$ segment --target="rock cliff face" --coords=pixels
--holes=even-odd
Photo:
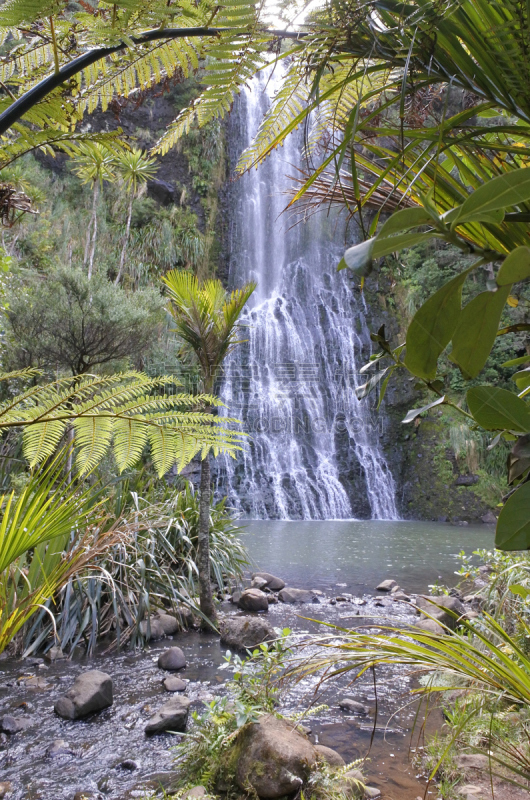
[[[449,441],[446,412],[436,408],[408,425],[401,422],[409,409],[429,403],[426,394],[414,388],[414,381],[404,369],[392,376],[380,412],[380,434],[382,447],[396,484],[396,501],[402,518],[460,523],[494,521],[492,510],[496,503],[482,497],[483,480],[477,476],[462,476]],[[387,337],[394,346],[404,339],[403,332],[399,330],[397,313],[386,308],[385,298],[392,295],[392,288],[385,283],[384,276],[375,276],[367,280],[366,295],[369,312],[369,323],[372,331],[376,331],[384,323]]]

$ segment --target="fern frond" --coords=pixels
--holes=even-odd
[[[152,149],[152,153],[164,155],[189,131],[196,122],[200,128],[213,120],[224,117],[230,109],[235,97],[250,80],[258,69],[267,62],[266,56],[270,38],[265,36],[242,36],[231,34],[221,34],[218,44],[209,48],[208,53],[211,58],[206,67],[208,86],[201,95],[178,115]]]
[[[130,372],[106,377],[84,376],[77,379],[62,379],[52,384],[30,388],[0,406],[0,429],[22,428],[24,454],[32,466],[38,465],[54,454],[68,426],[72,425],[75,433],[76,461],[80,474],[87,474],[112,447],[120,472],[137,462],[147,442],[151,445],[153,460],[158,473],[162,475],[176,463],[182,468],[198,451],[230,452],[241,447],[244,436],[231,427],[239,421],[207,413],[202,409],[222,405],[220,400],[209,395],[193,396],[182,393],[170,394],[163,392],[166,386],[178,383],[174,377],[151,378],[141,373]],[[10,375],[16,378],[29,377],[24,370]],[[0,380],[6,380],[8,375],[0,375]]]

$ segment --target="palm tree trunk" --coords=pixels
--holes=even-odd
[[[118,272],[114,284],[118,285],[121,279],[122,274],[124,266],[129,237],[130,237],[130,231],[132,215],[133,201],[134,197],[131,193],[128,209],[128,214],[127,219],[125,236],[121,254]]]
[[[204,619],[201,623],[202,628],[210,629],[217,623],[217,615],[213,601],[210,577],[209,532],[210,497],[211,493],[210,478],[210,465],[208,454],[201,462],[200,500],[199,505],[199,523],[197,557],[197,564],[199,576],[200,608],[203,614],[212,624],[208,625]]]

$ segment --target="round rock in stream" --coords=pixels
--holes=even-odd
[[[145,734],[153,734],[162,733],[167,731],[176,732],[181,732],[185,731],[189,712],[190,700],[186,697],[180,695],[174,697],[163,705],[150,719],[145,728]]]
[[[111,677],[106,673],[96,670],[90,670],[79,675],[75,680],[73,685],[63,697],[56,701],[54,708],[56,713],[63,718],[74,720],[109,707],[113,702],[113,687]]]
[[[13,715],[7,714],[0,718],[0,731],[12,735],[25,730],[32,725],[31,719],[26,718],[14,717]]]
[[[186,690],[187,684],[186,682],[176,676],[170,675],[164,679],[163,684],[166,691],[171,692],[183,692]]]
[[[297,792],[309,779],[311,770],[317,762],[317,752],[311,743],[305,736],[293,729],[293,724],[270,715],[264,715],[257,722],[249,724],[241,730],[236,747],[237,751],[236,779],[240,788],[245,791],[250,786],[260,798],[277,798]]]
[[[181,630],[181,626],[178,619],[174,616],[167,614],[163,613],[159,613],[155,619],[159,624],[162,628],[163,632],[166,636],[172,636]]]
[[[180,670],[186,667],[186,660],[183,651],[178,647],[172,647],[161,653],[158,659],[158,664],[159,668],[170,671],[175,671]]]
[[[242,650],[251,650],[263,643],[267,641],[271,641],[277,638],[274,628],[267,620],[260,617],[238,616],[223,618],[220,623],[221,643],[226,645],[231,648]]]
[[[376,588],[377,591],[391,592],[393,588],[398,586],[397,582],[392,579],[388,579],[381,582]]]
[[[320,603],[318,596],[308,590],[300,589],[289,587],[285,587],[280,591],[278,596],[281,602],[288,604],[294,604],[298,603],[302,604],[307,603]]]
[[[269,573],[265,572],[258,572],[252,574],[252,579],[260,578],[265,581],[265,584],[267,588],[273,591],[279,591],[285,587],[285,583],[282,579],[275,576]]]
[[[242,610],[249,612],[268,612],[268,602],[267,595],[259,589],[251,588],[242,592],[238,602],[238,607]]]

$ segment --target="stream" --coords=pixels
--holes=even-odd
[[[174,643],[183,648],[189,665],[179,675],[188,681],[187,693],[194,709],[200,712],[202,704],[223,693],[223,685],[230,675],[223,667],[225,652],[217,637],[192,631],[151,644],[146,650],[97,656],[89,661],[78,654],[72,661],[47,664],[41,659],[0,660],[0,716],[8,713],[26,718],[31,723],[26,730],[13,736],[0,735],[0,780],[13,783],[9,800],[73,800],[77,792],[92,793],[92,797],[113,800],[148,797],[150,791],[175,784],[176,775],[172,767],[172,747],[179,737],[166,734],[147,738],[143,730],[148,718],[169,696],[161,685],[166,674],[157,668],[158,654]],[[254,561],[259,567],[283,578],[288,585],[321,591],[321,603],[302,606],[271,605],[268,618],[276,628],[291,627],[293,644],[321,627],[301,616],[349,627],[361,624],[365,618],[407,623],[416,617],[407,606],[387,599],[378,602],[374,587],[384,578],[394,578],[406,592],[426,592],[435,581],[457,583],[458,553],[493,546],[493,530],[486,525],[458,528],[443,524],[417,522],[340,521],[252,521],[245,524],[244,539]],[[326,685],[317,700],[329,707],[304,722],[311,730],[313,741],[335,748],[348,762],[371,753],[364,770],[370,784],[379,787],[385,800],[414,800],[425,788],[409,759],[409,745],[415,710],[410,706],[400,711],[407,701],[412,678],[396,668],[379,672],[376,685],[378,714],[371,750],[375,696],[371,675],[348,689],[348,677]],[[114,703],[110,708],[83,721],[65,721],[54,714],[53,704],[70,686],[76,675],[87,669],[99,669],[109,673],[114,681]],[[315,701],[316,679],[305,679],[287,694],[281,711],[289,715]],[[373,712],[369,718],[351,717],[339,709],[338,702],[345,693],[367,704]],[[45,753],[50,744],[58,738],[67,741],[66,752],[52,758]],[[46,686],[37,690],[24,683],[34,675],[45,679]],[[355,597],[331,606],[329,600],[345,593]],[[222,612],[238,613],[230,603],[222,603]],[[360,606],[354,598],[364,598],[367,604]]]

